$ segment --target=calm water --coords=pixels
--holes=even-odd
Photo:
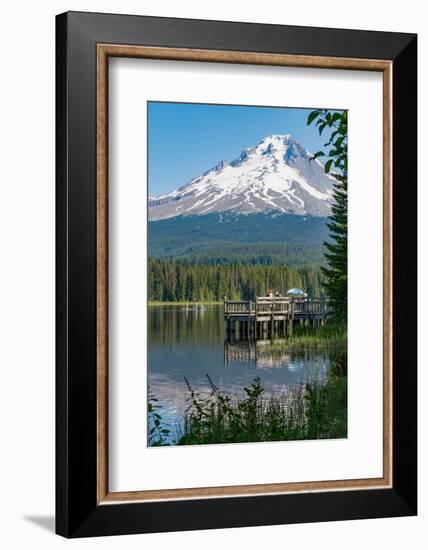
[[[324,352],[316,353],[304,353],[272,351],[269,343],[258,342],[257,344],[241,341],[230,343],[225,341],[225,323],[223,317],[223,306],[207,306],[206,311],[196,311],[179,306],[154,306],[149,308],[148,316],[149,328],[149,359],[148,384],[162,406],[162,418],[173,427],[180,421],[188,404],[187,399],[189,395],[185,380],[185,376],[193,388],[200,392],[209,392],[208,375],[220,390],[229,395],[242,396],[244,387],[252,383],[255,377],[260,376],[266,394],[281,392],[310,377],[324,378],[330,365],[328,355]]]

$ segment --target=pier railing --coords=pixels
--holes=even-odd
[[[254,300],[243,301],[231,301],[225,300],[224,305],[224,310],[225,318],[232,316],[253,316],[257,317],[267,315],[291,315],[296,314],[309,316],[313,314],[320,315],[328,315],[333,313],[333,308],[331,302],[326,298],[318,298],[314,299],[304,298],[282,297],[258,297]]]

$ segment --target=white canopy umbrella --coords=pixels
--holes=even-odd
[[[307,292],[306,294],[303,290],[296,288],[292,288],[287,291],[286,295],[291,297],[300,298],[306,298],[307,296]]]

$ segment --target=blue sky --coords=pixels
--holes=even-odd
[[[238,156],[244,148],[256,146],[264,137],[273,134],[290,134],[310,151],[315,152],[321,148],[328,139],[328,135],[324,135],[320,138],[314,125],[306,126],[307,115],[314,109],[298,109],[294,108],[237,106],[179,103],[148,102],[148,121],[149,195],[156,196],[176,189],[214,166],[221,160],[231,161]]]

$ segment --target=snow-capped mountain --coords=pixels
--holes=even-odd
[[[167,194],[149,199],[149,219],[153,221],[183,215],[201,215],[219,212],[233,212],[245,214],[268,212],[288,213],[317,216],[327,216],[330,212],[334,179],[331,175],[326,175],[322,164],[317,160],[310,160],[313,155],[289,135],[272,135],[264,139],[255,147],[245,149],[238,158],[231,162],[221,161],[213,168],[178,189]]]

